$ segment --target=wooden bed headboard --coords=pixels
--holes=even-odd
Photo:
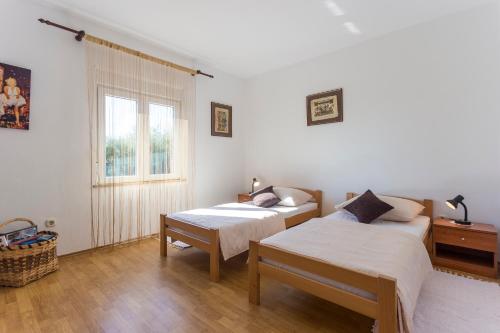
[[[433,201],[429,199],[423,199],[423,200],[411,198],[396,196],[392,196],[395,197],[414,201],[418,203],[419,203],[425,207],[421,215],[428,216],[431,220],[432,222],[433,218]],[[358,195],[357,193],[352,192],[348,192],[346,195],[346,199],[349,200]]]
[[[312,190],[300,188],[295,188],[302,191],[303,191],[312,195],[315,200],[318,204],[318,208],[320,211],[321,213],[322,209],[322,191],[320,190]]]

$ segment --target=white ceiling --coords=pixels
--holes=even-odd
[[[172,50],[241,77],[249,77],[315,57],[415,24],[478,5],[489,0],[215,0],[44,0],[63,7],[72,12],[101,21],[155,41]]]

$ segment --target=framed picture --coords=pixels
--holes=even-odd
[[[232,137],[232,106],[211,102],[211,136],[217,136]]]
[[[324,92],[307,96],[306,100],[307,106],[307,125],[309,126],[343,121],[343,100],[342,89],[335,90]]]
[[[27,130],[29,129],[30,107],[31,70],[6,64],[0,63],[0,127]]]

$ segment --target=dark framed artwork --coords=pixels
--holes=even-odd
[[[31,70],[6,64],[0,63],[0,128],[11,128],[16,129],[29,130],[30,108]]]
[[[232,137],[232,106],[222,104],[213,102],[211,104],[211,135],[214,136]]]
[[[307,96],[306,100],[307,106],[307,125],[309,126],[329,123],[342,122],[343,120],[343,93],[342,89],[328,91]]]

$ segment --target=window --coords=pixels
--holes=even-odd
[[[101,140],[99,140],[100,161],[104,161],[100,167],[100,173],[104,182],[153,180],[168,177],[175,177],[174,171],[175,115],[179,103],[144,95],[133,94],[102,88],[99,94],[101,102],[100,123]]]
[[[136,100],[106,95],[105,98],[105,124],[106,128],[105,135],[105,173],[106,177],[119,176],[119,177],[128,176],[137,176],[137,146],[138,142],[137,123],[138,113]]]
[[[150,169],[149,171],[151,175],[171,174],[171,165],[170,160],[172,156],[174,109],[172,106],[149,103],[149,148],[150,155],[149,159],[150,163]]]

